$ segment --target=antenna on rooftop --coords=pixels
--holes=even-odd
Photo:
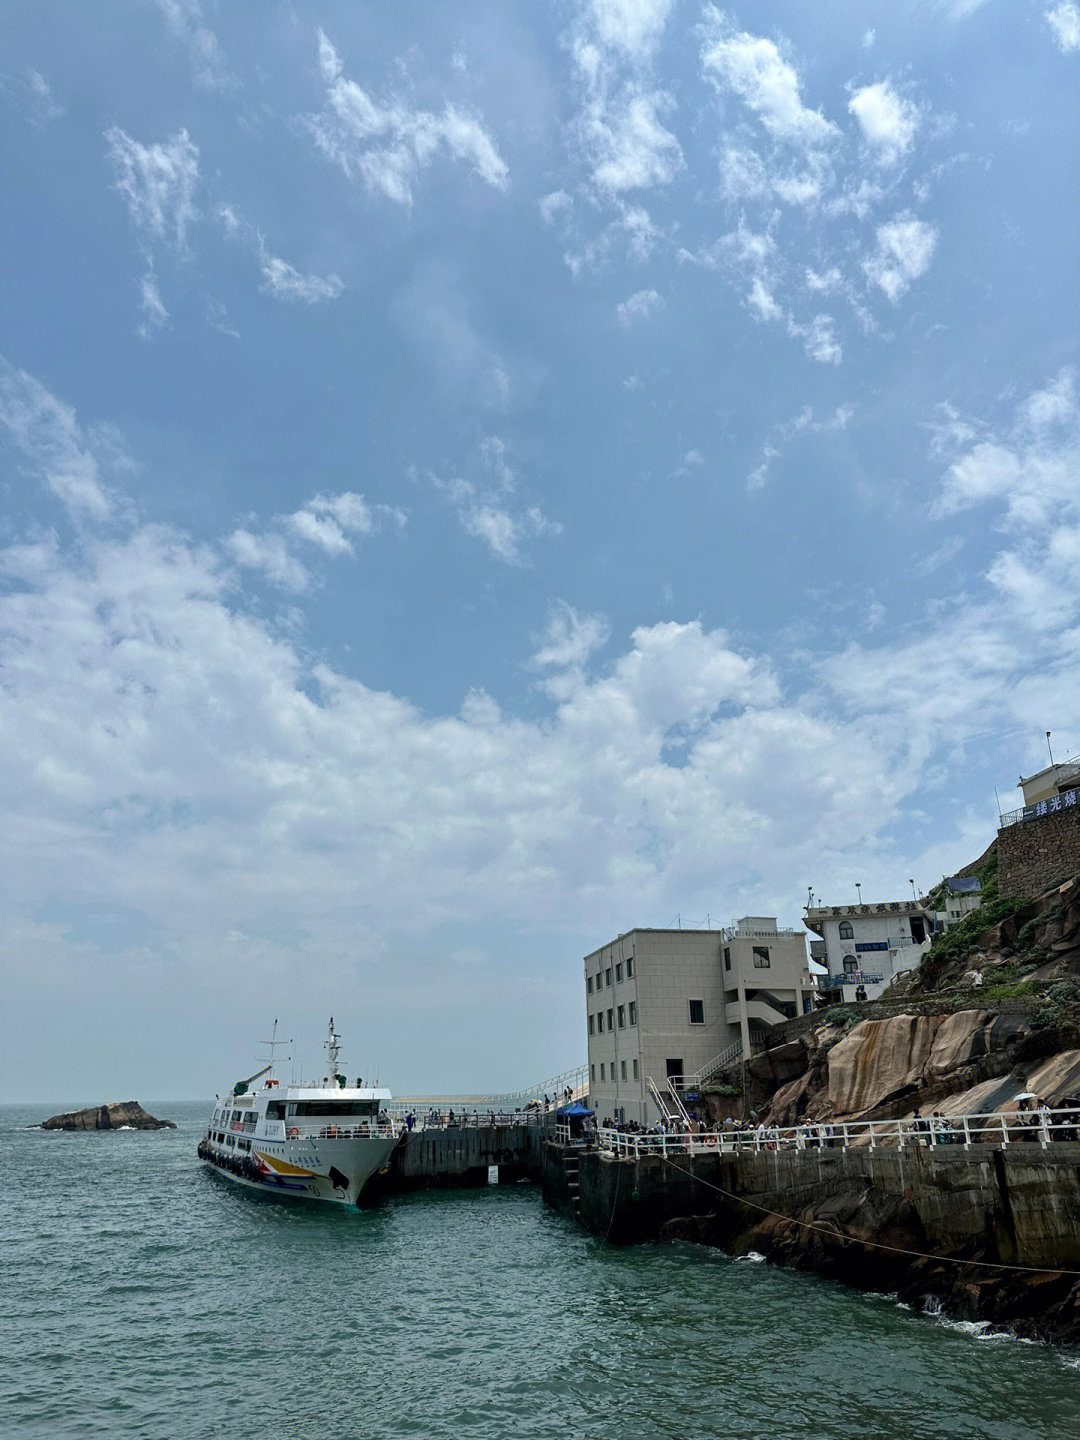
[[[1054,764],[1052,749],[1050,745],[1051,731],[1049,730],[1045,731],[1047,742],[1051,768]]]

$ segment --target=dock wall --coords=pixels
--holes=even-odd
[[[364,1203],[374,1203],[386,1195],[436,1189],[462,1188],[487,1185],[490,1166],[499,1166],[499,1183],[512,1183],[524,1179],[535,1179],[538,1175],[542,1130],[537,1124],[414,1130],[395,1149],[384,1173],[375,1175],[364,1190]]]
[[[905,1233],[936,1254],[980,1254],[1007,1264],[1080,1266],[1080,1144],[1057,1144],[1048,1152],[1037,1146],[910,1147],[906,1149],[781,1151],[725,1156],[646,1157],[619,1161],[595,1151],[578,1152],[576,1198],[566,1184],[562,1148],[550,1142],[543,1146],[541,1180],[546,1201],[579,1221],[588,1230],[619,1245],[657,1239],[673,1219],[714,1215],[713,1235],[719,1240],[748,1234],[767,1220],[764,1209],[793,1221],[828,1216],[837,1233],[872,1239],[872,1210],[875,1203],[893,1226],[902,1210]],[[744,1199],[764,1208],[758,1211],[738,1202]]]

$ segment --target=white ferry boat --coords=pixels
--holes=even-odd
[[[331,1017],[327,1042],[328,1070],[319,1084],[280,1084],[274,1076],[273,1052],[276,1045],[276,1023],[269,1064],[218,1099],[209,1128],[197,1148],[198,1157],[219,1174],[236,1183],[271,1194],[355,1205],[369,1179],[386,1164],[401,1135],[401,1126],[380,1108],[392,1098],[390,1090],[363,1086],[360,1080],[351,1088],[339,1070],[340,1042]]]

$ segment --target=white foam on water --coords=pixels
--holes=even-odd
[[[766,1257],[762,1254],[755,1251],[749,1251],[746,1255],[739,1257],[737,1263],[765,1263]]]

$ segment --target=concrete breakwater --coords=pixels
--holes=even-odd
[[[375,1203],[385,1196],[431,1189],[464,1188],[488,1184],[490,1166],[498,1166],[500,1184],[536,1177],[540,1159],[541,1131],[537,1124],[508,1125],[455,1127],[415,1130],[403,1136],[383,1171],[375,1175],[365,1188],[362,1203]]]
[[[855,1150],[777,1151],[736,1155],[644,1156],[629,1160],[546,1142],[541,1155],[541,1182],[546,1200],[594,1234],[620,1245],[663,1239],[687,1239],[738,1252],[758,1251],[781,1263],[815,1271],[865,1289],[894,1290],[919,1307],[931,1297],[965,1318],[989,1320],[1037,1338],[1080,1342],[1080,1275],[1080,1243],[1080,1144],[1062,1143],[1049,1148],[1022,1145]]]

